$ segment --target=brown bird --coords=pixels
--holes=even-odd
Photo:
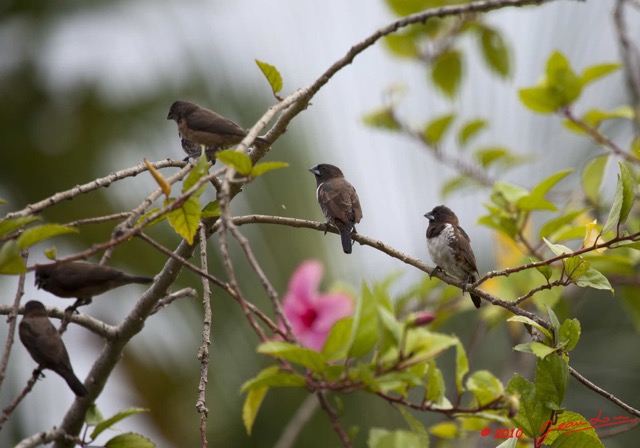
[[[19,334],[20,340],[40,369],[50,369],[62,377],[77,396],[83,396],[87,394],[87,390],[75,374],[71,365],[68,353],[60,335],[49,319],[44,305],[37,301],[28,301],[25,306],[23,318],[19,326]]]
[[[363,216],[358,196],[354,188],[344,177],[343,173],[338,167],[328,164],[319,164],[308,170],[315,175],[317,183],[317,188],[316,193],[318,202],[328,223],[336,227],[341,236],[342,246],[345,253],[350,254],[352,251],[352,245],[351,232],[357,233],[355,228],[355,224],[359,223]]]
[[[444,205],[440,205],[424,215],[430,221],[426,233],[427,243],[429,252],[438,269],[443,270],[454,277],[466,283],[474,283],[478,277],[478,271],[476,265],[476,260],[470,244],[470,238],[459,225],[459,221],[455,213]],[[481,298],[475,294],[470,294],[474,304],[478,309],[481,304]]]
[[[118,287],[132,283],[145,284],[151,283],[153,279],[148,277],[132,276],[114,268],[93,263],[72,261],[74,262],[61,262],[42,265],[36,265],[35,276],[35,285],[59,297],[66,298],[75,298],[79,299],[73,307],[90,303],[93,296],[99,295]]]
[[[238,144],[247,135],[247,131],[232,121],[210,110],[202,108],[195,104],[187,101],[175,101],[171,106],[167,118],[177,121],[180,136],[187,141],[213,148],[220,149]],[[255,142],[259,144],[266,145],[270,144],[267,140],[261,137],[257,137]],[[185,149],[189,157],[193,155]],[[183,149],[186,147],[183,142]]]

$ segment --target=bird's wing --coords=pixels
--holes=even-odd
[[[37,320],[28,319],[22,321],[20,325],[20,337],[25,345],[31,347],[30,353],[39,364],[47,366],[54,365],[59,361],[62,350],[66,353],[59,334],[55,328],[48,320],[37,319]]]
[[[106,282],[113,281],[122,277],[123,273],[119,270],[103,266],[88,264],[78,264],[67,266],[61,265],[60,270],[56,278],[62,288],[67,289],[89,288],[95,286],[103,285]]]
[[[193,131],[201,131],[219,134],[225,134],[241,136],[242,137],[246,135],[246,131],[230,120],[211,111],[205,111],[201,109],[193,113],[192,113],[185,117],[187,126]]]
[[[354,211],[352,199],[352,191],[355,196],[355,190],[345,179],[331,179],[322,183],[318,191],[320,201],[326,205],[326,209],[330,217],[338,220],[346,224],[354,225]]]
[[[457,252],[462,254],[465,262],[469,265],[473,272],[477,272],[477,268],[475,256],[472,250],[470,243],[470,238],[462,228],[456,225],[456,229],[459,236],[456,240],[461,250]]]

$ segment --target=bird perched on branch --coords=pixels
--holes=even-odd
[[[359,223],[363,216],[358,196],[354,188],[345,178],[342,172],[338,167],[328,164],[319,164],[308,170],[315,175],[317,183],[316,193],[318,202],[327,221],[338,230],[341,237],[343,251],[349,255],[352,251],[352,245],[351,232],[357,233],[354,225]]]
[[[208,157],[213,148],[217,150],[232,146],[241,142],[247,134],[247,131],[232,121],[210,110],[201,107],[191,102],[178,100],[171,105],[167,118],[177,121],[179,133],[183,139],[198,145],[206,145]],[[182,147],[190,157],[194,155],[189,149],[190,145],[182,141]],[[261,137],[256,137],[255,142],[260,145],[269,145],[268,141]]]
[[[470,244],[470,238],[459,225],[459,221],[455,213],[444,205],[440,205],[424,215],[430,221],[426,233],[428,249],[432,259],[439,269],[443,270],[466,284],[475,282],[478,277],[478,271],[476,265],[476,260]],[[481,304],[481,299],[477,294],[469,293],[474,304],[478,309]]]
[[[91,303],[91,298],[118,287],[132,283],[143,284],[151,283],[154,279],[146,277],[129,275],[112,267],[86,262],[73,261],[71,262],[60,262],[41,265],[36,265],[35,275],[35,285],[61,298],[77,298],[78,300],[72,308]]]
[[[19,325],[19,334],[20,340],[40,369],[50,369],[62,377],[77,396],[83,396],[87,394],[87,390],[75,374],[71,365],[68,353],[60,335],[49,319],[44,305],[37,301],[28,301],[25,306],[23,318]]]

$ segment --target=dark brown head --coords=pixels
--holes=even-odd
[[[431,222],[444,223],[450,223],[456,225],[460,225],[457,217],[453,211],[447,207],[443,205],[436,206],[432,211],[430,211],[423,216]]]
[[[25,304],[24,311],[24,315],[27,316],[42,315],[47,316],[46,310],[44,306],[41,302],[37,301],[30,301]]]
[[[35,276],[35,286],[39,289],[46,289],[47,284],[51,276],[52,271],[58,265],[51,263],[53,264],[36,265]]]
[[[344,177],[342,171],[337,167],[333,165],[329,164],[319,164],[309,169],[310,172],[314,174],[319,184],[329,179],[340,177]]]
[[[168,114],[167,119],[172,119],[176,121],[176,122],[181,118],[191,113],[199,108],[196,104],[186,101],[178,100],[171,105],[170,110]]]

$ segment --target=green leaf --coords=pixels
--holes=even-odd
[[[514,153],[505,147],[494,146],[492,147],[485,147],[477,149],[473,154],[483,168],[487,168],[493,165],[499,165],[506,168],[509,167],[514,166],[524,161],[524,158]]]
[[[423,446],[418,436],[412,432],[401,430],[392,431],[379,428],[372,428],[370,431],[367,443],[367,448],[396,448],[400,447],[407,448],[420,448]]]
[[[445,394],[446,388],[442,372],[436,365],[433,359],[428,362],[428,369],[425,384],[425,400],[440,405]]]
[[[499,379],[495,377],[492,373],[486,370],[479,370],[470,375],[466,382],[467,389],[473,393],[480,406],[484,406],[494,401],[503,395],[504,391],[504,387]]]
[[[548,238],[552,236],[555,232],[569,224],[573,223],[575,219],[585,213],[586,209],[578,210],[568,211],[555,218],[548,221],[540,228],[539,235],[540,238]]]
[[[417,58],[419,55],[419,50],[416,44],[416,40],[414,35],[410,33],[394,33],[384,37],[384,42],[391,53],[398,57],[413,58]]]
[[[530,349],[532,354],[533,354],[541,360],[546,358],[552,353],[558,350],[557,348],[548,346],[539,342],[534,341],[530,343]]]
[[[207,218],[220,217],[221,213],[220,205],[218,200],[217,200],[210,202],[202,209],[201,216],[202,219]]]
[[[604,448],[604,447],[592,425],[582,415],[569,411],[565,411],[559,415],[555,424],[550,427],[546,437],[539,441],[554,448]]]
[[[562,101],[547,88],[538,86],[538,87],[523,88],[518,91],[520,101],[528,108],[533,111],[544,114],[552,114],[562,106]]]
[[[121,434],[120,434],[107,441],[104,447],[107,448],[156,448],[156,444],[147,438],[139,434],[130,432]]]
[[[278,70],[274,66],[262,61],[255,59],[256,63],[268,81],[271,87],[274,94],[276,94],[282,90],[283,85],[283,81],[281,75]]]
[[[268,391],[268,387],[251,388],[248,392],[243,405],[242,414],[243,422],[248,435],[250,436],[254,422],[263,401]]]
[[[480,132],[488,126],[487,121],[480,119],[476,119],[465,122],[461,128],[458,134],[458,141],[461,146],[465,146],[468,142]]]
[[[149,409],[136,407],[131,407],[123,410],[117,413],[111,417],[96,424],[94,429],[90,436],[91,440],[95,440],[103,431],[110,428],[118,422],[133,415],[145,412],[149,412]]]
[[[516,206],[520,209],[525,210],[550,210],[554,211],[557,209],[555,205],[544,198],[544,197],[549,191],[552,188],[561,180],[574,170],[569,169],[556,173],[542,181],[533,188],[528,196],[522,197],[516,202]]]
[[[429,439],[428,434],[424,426],[416,417],[412,415],[408,409],[402,406],[398,406],[396,409],[399,411],[411,429],[414,435],[418,438],[419,446],[421,448],[429,448]]]
[[[242,393],[254,388],[275,387],[302,387],[306,386],[306,382],[304,378],[297,374],[285,370],[281,370],[279,366],[269,366],[261,371],[253,378],[244,383],[241,388]]]
[[[546,79],[548,88],[560,99],[561,106],[565,106],[571,104],[581,95],[582,85],[580,78],[574,72],[565,56],[560,51],[555,51],[550,57],[547,62],[546,73]]]
[[[444,135],[448,130],[451,126],[452,123],[455,118],[455,114],[451,113],[437,118],[428,123],[425,129],[424,133],[424,137],[426,141],[429,145],[437,145],[441,140]]]
[[[513,316],[507,319],[508,322],[518,322],[530,325],[536,328],[551,340],[553,339],[552,334],[547,329],[528,317],[522,316],[516,315],[518,316]]]
[[[91,403],[88,409],[84,419],[85,423],[89,426],[94,426],[98,424],[104,420],[104,418],[99,409],[95,403]]]
[[[269,341],[259,345],[257,349],[258,353],[265,354],[284,359],[293,363],[301,365],[317,372],[322,371],[326,363],[325,357],[319,352],[287,342],[281,341]]]
[[[457,389],[458,393],[460,394],[464,392],[463,382],[464,378],[469,371],[469,365],[468,360],[465,349],[459,341],[458,341],[456,345],[456,372],[455,376]]]
[[[9,240],[0,246],[0,274],[9,274],[7,275],[26,273],[26,266],[21,256],[19,246],[15,240]]]
[[[557,257],[559,255],[574,253],[571,249],[566,246],[559,244],[554,244],[549,241],[545,238],[542,239],[545,243]]]
[[[620,211],[619,226],[625,223],[633,206],[635,198],[635,182],[630,172],[624,163],[619,162],[620,170],[620,174],[623,190],[623,197]]]
[[[583,256],[574,256],[563,260],[565,268],[565,272],[570,279],[574,281],[585,273],[590,267],[590,263],[584,260]]]
[[[271,171],[287,167],[290,165],[286,162],[280,162],[274,161],[272,162],[260,162],[253,167],[251,171],[251,176],[256,177],[260,176],[270,171]]]
[[[548,265],[536,265],[536,270],[542,274],[545,278],[547,281],[552,277],[553,273],[553,272],[552,268]]]
[[[480,45],[483,57],[489,68],[494,72],[504,78],[508,77],[510,73],[510,61],[508,48],[505,41],[500,33],[493,29],[483,26],[480,30]]]
[[[45,256],[50,260],[55,260],[57,256],[57,249],[54,247],[51,248],[44,251]]]
[[[187,177],[183,182],[182,193],[186,193],[190,189],[203,177],[207,175],[210,164],[205,157],[200,157],[196,165],[192,168]]]
[[[506,389],[507,394],[519,397],[519,412],[512,419],[514,426],[521,428],[528,437],[535,437],[539,432],[541,427],[548,419],[550,415],[550,411],[544,405],[537,395],[535,385],[516,373],[511,379]]]
[[[155,214],[156,213],[162,209],[160,208],[154,208],[149,210],[141,216],[140,217],[136,222],[136,226],[138,226],[150,216]],[[166,219],[167,219],[167,215],[163,214],[150,221],[150,222],[146,224],[146,228],[150,227]]]
[[[351,337],[348,345],[349,349],[349,356],[357,358],[366,354],[376,345],[378,338],[378,327],[377,308],[371,292],[368,286],[363,283],[362,292],[357,301],[356,308],[353,318],[353,326],[351,332]]]
[[[186,199],[181,206],[167,213],[167,219],[174,230],[190,244],[193,244],[194,238],[197,232],[199,226],[201,215],[199,196],[196,192]],[[165,206],[174,201],[171,197],[165,200]]]
[[[582,116],[581,121],[591,128],[598,128],[601,123],[606,120],[617,119],[623,119],[632,120],[634,117],[634,112],[631,107],[624,105],[608,111],[597,109],[592,109],[588,111]],[[588,134],[587,130],[583,128],[580,124],[570,120],[565,120],[563,123],[566,128],[579,134]]]
[[[350,338],[353,325],[353,318],[349,317],[338,320],[332,327],[326,339],[321,352],[329,363],[346,357],[348,353],[348,347],[346,343]]]
[[[0,237],[7,235],[18,229],[27,225],[33,222],[41,220],[40,216],[28,216],[24,217],[20,217],[7,219],[3,221],[0,221]]]
[[[456,50],[449,50],[439,55],[433,62],[431,76],[434,83],[438,87],[449,97],[454,97],[458,91],[461,83],[462,73],[462,57],[460,52]]]
[[[575,285],[582,287],[590,287],[596,289],[610,290],[612,294],[615,292],[607,278],[601,273],[595,269],[590,266],[579,278],[575,280]]]
[[[585,166],[582,173],[582,186],[586,196],[592,203],[597,204],[599,203],[599,192],[602,181],[604,170],[609,159],[609,155],[594,157]]]
[[[452,422],[443,422],[431,426],[429,429],[429,432],[436,437],[443,439],[454,439],[460,437],[460,432],[457,425]]]
[[[557,333],[560,327],[560,324],[558,319],[556,315],[553,311],[551,307],[547,305],[546,308],[547,313],[549,317],[550,322],[554,332],[554,340],[557,340]]]
[[[368,113],[363,116],[363,121],[367,126],[389,130],[400,130],[402,125],[396,120],[393,109],[392,107],[384,107],[384,108],[372,111]]]
[[[34,245],[44,240],[52,238],[63,234],[74,233],[79,233],[78,229],[58,224],[45,224],[43,225],[34,227],[27,229],[18,237],[17,242],[19,249],[21,250]]]
[[[233,167],[236,171],[242,175],[249,175],[252,170],[252,164],[251,160],[248,155],[242,152],[231,149],[227,149],[216,153],[216,159],[227,165]]]
[[[542,401],[549,409],[557,410],[562,409],[562,404],[565,395],[569,377],[568,365],[562,356],[556,355],[551,355],[537,361],[536,376],[535,381],[537,398]]]
[[[581,332],[581,328],[580,323],[577,319],[567,319],[561,324],[559,331],[559,345],[563,346],[563,350],[567,352],[573,350],[577,344],[579,340]]]
[[[586,68],[581,75],[580,79],[583,87],[619,69],[622,65],[618,63],[604,63],[591,66]]]

